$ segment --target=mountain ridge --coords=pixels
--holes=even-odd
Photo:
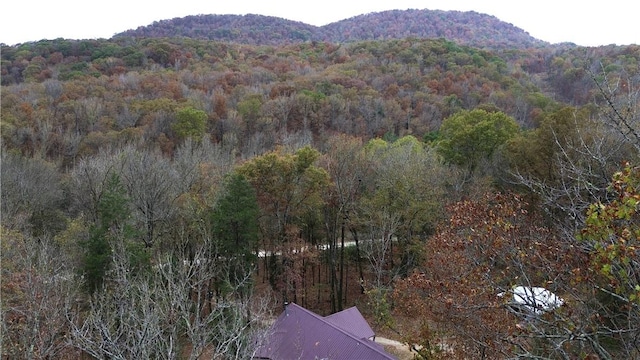
[[[549,45],[549,43],[532,37],[528,32],[509,23],[500,20],[494,16],[473,11],[454,11],[409,9],[407,10],[390,10],[359,15],[321,26],[316,26],[297,21],[271,16],[253,14],[239,15],[230,15],[202,14],[157,21],[151,24],[119,33],[112,37],[182,37],[231,42],[254,45],[277,45],[316,41],[339,43],[371,40],[398,39],[410,37],[423,38],[445,38],[463,45],[469,45],[482,48],[529,48]]]

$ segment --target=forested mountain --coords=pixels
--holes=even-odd
[[[160,21],[115,35],[115,37],[183,37],[260,45],[279,45],[311,41],[324,41],[338,43],[372,40],[402,39],[410,37],[430,39],[435,38],[444,38],[458,43],[483,48],[517,48],[543,46],[545,42],[532,37],[523,30],[489,15],[472,12],[429,10],[393,10],[357,16],[319,27],[275,17],[256,15],[199,15]]]
[[[414,345],[423,359],[580,358],[640,358],[637,340],[640,334],[640,45],[592,47],[543,44],[492,17],[471,13],[395,11],[359,16],[323,27],[316,41],[317,28],[269,17],[199,16],[176,19],[138,30],[147,34],[96,40],[58,39],[1,47],[1,176],[2,356],[8,358],[250,358],[267,331],[265,325],[291,300],[324,316],[356,304],[376,328]],[[552,309],[515,302],[514,289],[544,288],[564,300]],[[199,31],[204,38],[182,36]]]
[[[369,40],[402,39],[412,37],[429,39],[434,38],[443,38],[461,44],[473,46],[479,48],[521,48],[542,46],[548,44],[543,41],[534,38],[521,29],[502,21],[492,16],[471,11],[467,12],[432,10],[393,10],[357,16],[320,27],[327,35],[327,41],[338,42],[347,42]]]
[[[147,26],[143,26],[114,35],[114,38],[123,37],[157,38],[170,37],[184,37],[196,39],[203,39],[257,45],[281,45],[316,40],[324,38],[321,28],[303,23],[270,16],[247,14],[249,15],[198,15],[159,21]]]

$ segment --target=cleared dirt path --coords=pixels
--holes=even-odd
[[[375,338],[375,342],[380,344],[384,346],[387,351],[394,355],[398,357],[399,360],[406,360],[413,359],[414,353],[410,349],[408,345],[395,340],[377,336]]]

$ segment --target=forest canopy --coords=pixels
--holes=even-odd
[[[564,44],[526,47],[476,46],[446,39],[401,38],[338,42],[323,40],[264,45],[179,37],[122,37],[106,40],[49,40],[2,47],[1,148],[1,197],[3,350],[9,357],[182,358],[224,354],[228,358],[250,358],[257,342],[263,341],[267,324],[286,302],[295,302],[325,316],[356,304],[378,330],[411,344],[420,358],[637,358],[640,317],[640,273],[637,223],[640,135],[640,45],[581,48]],[[545,287],[564,299],[563,305],[551,312],[523,313],[499,295],[519,286]]]

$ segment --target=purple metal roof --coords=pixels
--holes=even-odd
[[[325,317],[325,320],[351,333],[361,339],[370,339],[376,336],[374,332],[357,308],[355,306]]]
[[[350,328],[346,329],[336,325],[331,321],[293,303],[288,305],[285,310],[278,318],[272,328],[272,334],[266,344],[257,350],[255,357],[260,358],[285,360],[294,359],[325,359],[342,360],[351,359],[384,360],[396,358],[384,351],[382,347],[372,341],[350,332]],[[348,314],[338,315],[337,320],[345,319],[354,314],[352,309]]]

